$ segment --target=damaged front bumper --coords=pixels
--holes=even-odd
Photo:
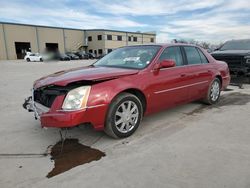
[[[32,96],[27,97],[24,102],[23,107],[27,110],[29,111],[27,112],[34,112],[34,116],[36,120],[39,119],[40,121],[41,114],[49,112],[50,108],[49,108],[38,103],[34,101],[34,97],[33,93],[34,93],[32,90]]]
[[[57,96],[53,103],[51,107],[49,108],[41,104],[34,101],[34,92],[32,92],[32,96],[26,98],[24,103],[23,106],[27,111],[32,112],[34,113],[34,117],[40,121],[43,128],[53,127],[58,128],[71,128],[80,125],[80,124],[89,123],[97,130],[102,130],[104,129],[104,125],[105,117],[108,106],[105,104],[90,106],[84,109],[75,111],[62,111],[61,108],[62,105],[64,100],[65,95]]]

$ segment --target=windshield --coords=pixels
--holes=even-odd
[[[234,41],[229,41],[224,44],[224,45],[219,49],[223,51],[224,50],[250,50],[250,40],[232,40]]]
[[[116,67],[123,68],[138,69],[142,69],[149,65],[152,60],[153,59],[160,48],[160,46],[132,46],[128,47],[125,47],[117,49],[108,54],[94,64],[94,66],[103,66]]]

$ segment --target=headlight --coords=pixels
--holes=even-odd
[[[91,86],[81,86],[83,87],[79,87],[68,92],[68,93],[65,99],[64,100],[62,107],[63,110],[77,110],[85,108],[87,104],[88,97],[90,92]]]

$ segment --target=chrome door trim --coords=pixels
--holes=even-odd
[[[201,81],[203,82],[198,82],[193,84],[189,84],[187,85],[177,87],[164,90],[156,91],[155,90],[154,94],[158,94],[171,91],[180,89],[193,86],[207,83],[210,81]]]

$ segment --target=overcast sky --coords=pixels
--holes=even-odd
[[[8,0],[1,0],[0,5],[0,21],[21,23],[43,25],[63,27],[77,28],[86,29],[101,28],[131,31],[157,31],[157,42],[168,42],[175,38],[190,39],[201,40],[216,43],[222,42],[229,39],[236,38],[250,38],[250,0],[158,0]]]

